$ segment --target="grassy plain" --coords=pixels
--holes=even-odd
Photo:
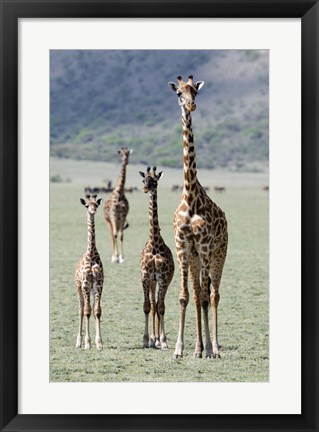
[[[141,192],[141,181],[138,171],[145,170],[145,166],[127,165],[127,186],[137,186],[140,190],[127,195],[130,206],[128,218],[130,226],[125,232],[124,243],[125,262],[121,264],[111,264],[111,239],[103,218],[103,210],[101,206],[96,216],[96,228],[97,246],[103,262],[105,278],[102,300],[102,318],[101,329],[104,346],[103,351],[97,351],[93,345],[91,350],[75,349],[78,324],[78,303],[73,281],[76,262],[86,250],[86,210],[80,205],[79,198],[84,196],[84,186],[102,186],[104,178],[116,181],[120,166],[106,163],[52,159],[50,165],[50,176],[60,176],[65,182],[50,183],[50,381],[55,382],[136,382],[147,381],[178,382],[255,382],[268,381],[269,366],[268,299],[268,193],[261,188],[268,183],[268,173],[234,173],[200,170],[198,176],[202,184],[210,188],[209,194],[226,213],[229,226],[229,249],[221,285],[221,299],[219,307],[219,340],[222,346],[221,359],[193,359],[195,341],[195,315],[191,289],[190,302],[187,310],[184,357],[180,360],[174,360],[173,355],[178,329],[179,303],[179,274],[175,257],[172,217],[180,197],[180,193],[171,191],[172,184],[182,184],[182,170],[165,169],[158,189],[159,218],[164,240],[172,250],[176,265],[174,278],[167,293],[165,323],[169,346],[168,350],[142,349],[142,339],[144,327],[143,298],[139,268],[139,255],[148,237],[148,196]],[[216,193],[213,189],[215,185],[225,186],[226,192]],[[94,325],[92,325],[92,340],[94,340]]]

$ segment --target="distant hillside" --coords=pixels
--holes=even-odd
[[[105,51],[93,50],[51,50],[50,62],[51,155],[66,158],[112,161],[117,161],[117,149],[122,146],[132,147],[134,151],[131,161],[175,167],[181,167],[182,161],[181,115],[174,93],[167,86],[167,81],[176,81],[176,75],[186,77],[193,73],[195,81],[204,79],[205,85],[197,97],[198,109],[192,114],[198,166],[210,168],[217,167],[226,167],[234,169],[256,169],[259,163],[268,162],[268,108],[268,50],[216,50],[212,51],[162,50],[109,50]]]

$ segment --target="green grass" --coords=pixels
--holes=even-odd
[[[173,355],[178,329],[179,305],[179,274],[176,261],[175,274],[166,297],[166,328],[169,350],[141,349],[144,326],[143,297],[139,267],[140,252],[148,238],[148,196],[140,191],[127,195],[130,205],[128,219],[130,226],[125,232],[124,243],[125,263],[118,265],[111,263],[111,239],[103,218],[103,210],[100,206],[96,218],[97,246],[103,262],[105,277],[102,299],[102,320],[101,327],[104,349],[100,352],[93,346],[91,350],[75,349],[78,326],[78,303],[73,281],[76,262],[86,250],[86,214],[78,199],[84,195],[84,186],[102,186],[105,177],[116,181],[120,166],[104,163],[51,159],[50,175],[68,178],[70,183],[50,183],[50,380],[57,382],[161,381],[226,382],[253,382],[268,381],[269,364],[268,347],[268,194],[261,188],[268,183],[268,173],[233,173],[199,170],[199,178],[202,184],[210,187],[210,196],[226,211],[229,227],[229,249],[220,288],[221,298],[219,309],[219,340],[222,346],[221,359],[193,359],[195,341],[195,315],[191,288],[190,302],[187,308],[184,357],[180,360],[174,360]],[[175,257],[172,218],[181,194],[170,191],[172,183],[181,183],[182,170],[164,169],[164,175],[160,182],[158,191],[159,217],[163,237]],[[138,171],[146,166],[127,165],[127,186],[138,186],[140,190],[142,184]],[[225,186],[226,192],[218,194],[213,191],[214,185]],[[92,341],[95,335],[92,324]]]

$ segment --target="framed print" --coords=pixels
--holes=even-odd
[[[318,1],[308,1],[160,2],[1,1],[2,60],[1,101],[1,431],[62,430],[267,430],[318,431],[318,367],[317,276],[318,158]],[[187,271],[193,285],[187,291]],[[156,281],[160,292],[154,301]],[[192,236],[183,237],[190,226]],[[90,289],[95,297],[90,306]]]

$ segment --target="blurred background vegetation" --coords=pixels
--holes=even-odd
[[[123,145],[135,149],[129,162],[142,164],[155,163],[159,165],[180,168],[182,164],[181,114],[175,96],[167,85],[167,81],[175,81],[178,74],[186,79],[189,74],[194,74],[194,81],[205,80],[205,85],[197,98],[198,109],[193,115],[193,126],[195,137],[198,167],[209,168],[224,168],[228,170],[257,172],[267,168],[269,152],[269,90],[268,84],[269,72],[268,50],[102,50],[50,50],[50,111],[51,123],[50,134],[51,156],[68,159],[118,162],[117,149]]]

